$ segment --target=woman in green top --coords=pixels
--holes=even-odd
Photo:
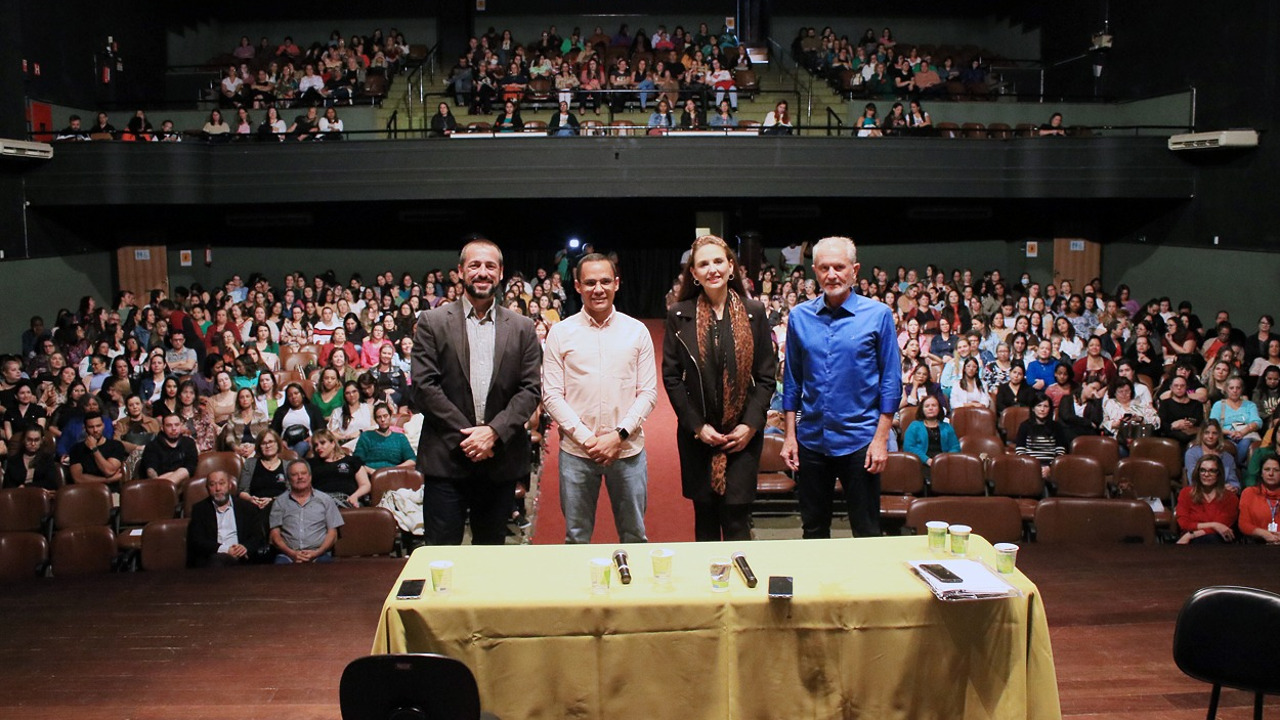
[[[314,392],[311,401],[319,409],[326,421],[334,410],[342,405],[342,385],[337,371],[332,367],[327,367],[321,372],[319,386]]]
[[[378,403],[374,409],[375,428],[362,433],[356,445],[354,454],[360,458],[367,466],[373,469],[396,466],[411,467],[415,464],[416,456],[404,433],[394,433],[391,428],[392,414],[388,404]]]

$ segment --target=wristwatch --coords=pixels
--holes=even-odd
[[[619,436],[620,440],[625,441],[629,438],[630,433],[626,429],[622,427],[616,427],[615,430]]]

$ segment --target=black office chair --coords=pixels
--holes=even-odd
[[[1197,590],[1187,601],[1177,619],[1173,647],[1174,660],[1178,667],[1190,677],[1213,684],[1207,719],[1215,718],[1222,686],[1255,692],[1254,719],[1261,720],[1264,694],[1280,694],[1280,675],[1275,672],[1276,638],[1280,636],[1280,595],[1258,589],[1230,586],[1212,586]]]
[[[478,687],[470,669],[460,661],[437,654],[391,654],[369,656],[356,659],[345,668],[340,683],[340,705],[342,720],[497,720],[493,715],[481,713]]]

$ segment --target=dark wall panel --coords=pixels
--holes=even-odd
[[[1266,0],[1243,0],[1226,5],[1186,0],[1159,2],[1085,0],[1080,3],[1059,3],[1046,6],[1050,17],[1044,28],[1045,59],[1052,62],[1084,51],[1090,33],[1102,27],[1103,7],[1109,3],[1115,46],[1107,58],[1100,86],[1104,93],[1133,98],[1197,88],[1198,130],[1215,130],[1250,127],[1265,133],[1260,147],[1252,151],[1181,153],[1178,161],[1197,170],[1196,198],[1185,210],[1134,232],[1132,239],[1142,237],[1151,242],[1204,246],[1219,238],[1219,247],[1269,249],[1280,243],[1280,211],[1267,190],[1273,187],[1280,167],[1280,147],[1265,134],[1275,129],[1280,102],[1274,59],[1280,51],[1280,5]],[[1076,62],[1050,74],[1050,93],[1090,93],[1093,81],[1089,62]]]

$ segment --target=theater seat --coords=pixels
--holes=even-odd
[[[144,531],[146,526],[153,521],[171,519],[177,514],[179,501],[177,490],[169,481],[156,478],[149,478],[127,482],[123,485],[120,495],[120,508],[116,520],[116,538],[119,549],[123,551],[136,551],[141,549],[143,541],[143,533],[134,531]]]
[[[917,456],[911,453],[901,452],[889,452],[885,467],[881,474],[881,492],[880,503],[882,516],[894,519],[905,519],[910,505],[924,492],[923,465]]]
[[[1018,505],[1023,520],[1028,523],[1033,521],[1036,508],[1044,496],[1045,486],[1039,461],[1031,457],[1005,453],[993,458],[990,465],[990,473],[993,495],[1013,498]]]
[[[60,530],[54,535],[51,555],[53,577],[64,577],[111,572],[117,554],[114,534],[106,525],[78,527]]]
[[[50,512],[50,499],[46,491],[40,488],[27,486],[0,490],[0,532],[41,532]]]
[[[1003,542],[1018,542],[1023,538],[1021,514],[1017,504],[1012,498],[1002,497],[929,497],[915,500],[908,510],[905,526],[923,535],[926,523],[932,521],[943,521],[953,524],[965,524],[971,526],[974,532],[992,543]]]
[[[185,518],[152,521],[147,525],[142,536],[141,557],[141,568],[146,571],[180,570],[187,568],[187,536],[189,519]]]
[[[757,482],[757,493],[765,495],[790,495],[795,489],[795,483],[781,455],[783,438],[776,435],[765,435],[763,443],[763,447]]]
[[[379,507],[353,508],[340,510],[345,525],[340,528],[334,554],[339,557],[352,557],[388,555],[395,553],[398,528],[395,518],[389,510]]]
[[[372,505],[377,506],[386,492],[398,489],[409,489],[420,490],[423,485],[424,479],[422,474],[414,468],[389,467],[378,469],[372,473],[370,499]]]
[[[1036,511],[1035,521],[1037,542],[1048,543],[1098,544],[1128,542],[1155,543],[1155,520],[1150,505],[1138,500],[1069,498],[1049,498],[1040,503]]]
[[[48,564],[48,543],[44,536],[36,532],[0,532],[0,582],[12,582],[32,579],[42,576]]]
[[[1056,496],[1082,498],[1105,498],[1108,494],[1101,463],[1091,457],[1072,455],[1064,455],[1055,459],[1050,469],[1050,479],[1052,492]]]
[[[71,485],[61,488],[56,495],[54,513],[54,525],[58,530],[91,526],[106,526],[110,523],[112,514],[112,501],[111,492],[104,483]]]

